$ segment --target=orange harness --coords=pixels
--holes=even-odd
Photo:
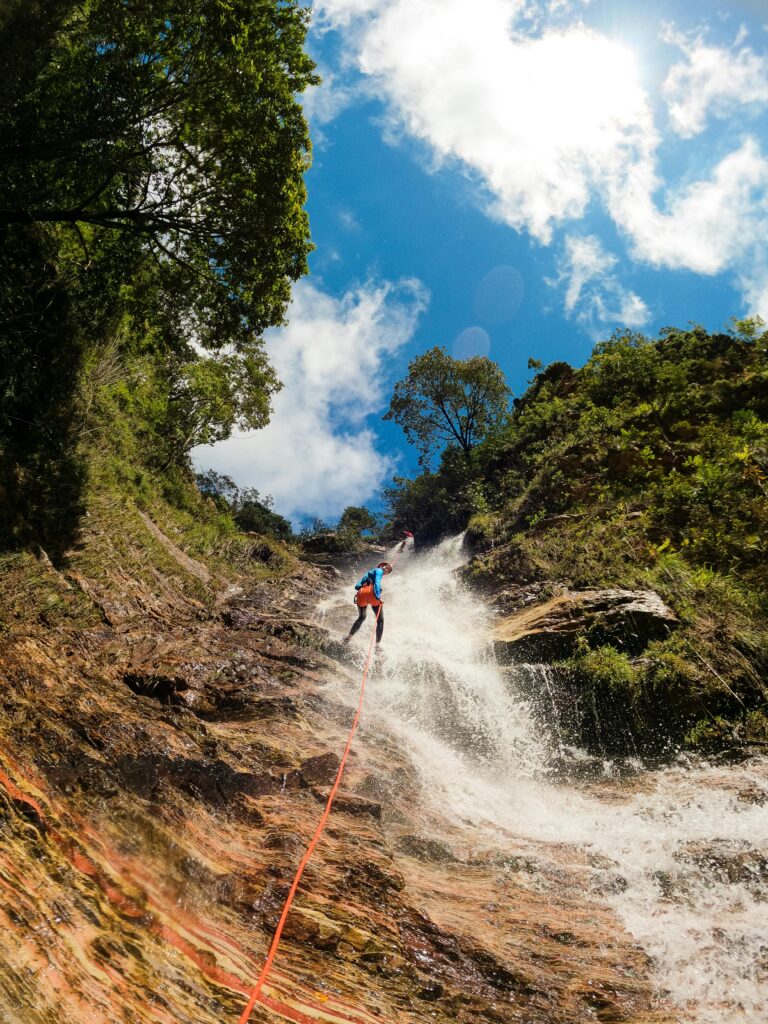
[[[365,607],[369,605],[375,607],[379,607],[382,603],[380,599],[375,596],[373,584],[369,582],[363,585],[356,593],[354,600],[359,608]]]

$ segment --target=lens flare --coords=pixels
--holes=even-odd
[[[453,358],[460,360],[465,360],[479,356],[487,356],[490,349],[490,337],[484,329],[478,326],[473,326],[462,331],[455,340],[453,346]]]
[[[486,274],[480,282],[475,292],[474,303],[475,313],[481,321],[494,325],[503,323],[513,319],[522,302],[524,293],[524,283],[520,272],[511,265],[499,265]]]

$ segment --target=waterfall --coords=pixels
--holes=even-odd
[[[425,811],[451,823],[458,835],[472,829],[477,840],[504,846],[514,853],[527,845],[540,857],[566,843],[596,864],[605,884],[594,887],[651,958],[658,983],[697,1024],[755,1024],[768,1018],[768,761],[762,757],[738,766],[720,767],[690,761],[643,774],[642,786],[625,787],[617,780],[609,796],[558,779],[551,770],[552,756],[562,749],[562,737],[548,735],[515,685],[515,673],[495,665],[489,640],[489,616],[486,607],[461,584],[455,572],[465,559],[461,538],[455,538],[420,556],[406,551],[385,581],[386,623],[383,658],[370,679],[364,725],[367,732],[384,729],[408,751],[420,779]],[[324,604],[330,621],[342,628],[353,615],[348,589]],[[543,700],[554,700],[545,667],[539,669]],[[367,629],[352,644],[352,654],[361,657]]]

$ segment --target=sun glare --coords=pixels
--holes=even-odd
[[[647,99],[640,83],[639,67],[634,53],[624,45],[580,27],[565,33],[550,34],[530,43],[530,59],[546,72],[546,81],[540,95],[540,102],[548,108],[542,122],[542,130],[557,131],[559,145],[568,144],[591,152],[614,147],[616,142],[614,131],[620,131],[643,120],[647,107]]]

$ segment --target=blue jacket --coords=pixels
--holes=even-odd
[[[365,573],[355,585],[355,590],[359,590],[363,586],[368,583],[373,583],[374,596],[381,601],[381,585],[384,574],[383,568],[374,568]]]

